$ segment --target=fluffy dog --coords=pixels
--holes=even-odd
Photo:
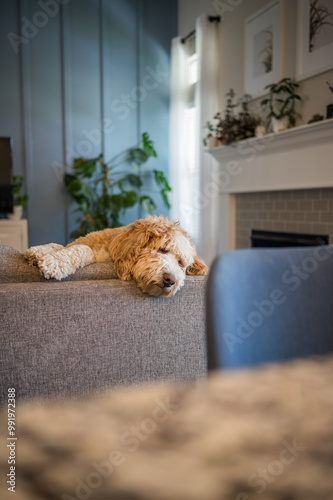
[[[207,275],[208,269],[204,262],[197,256],[194,244],[186,232],[180,228],[178,222],[172,223],[167,218],[152,216],[145,219],[138,220],[127,226],[93,232],[84,237],[79,238],[65,247],[55,244],[44,245],[32,247],[23,254],[30,264],[38,267],[42,275],[48,279],[53,278],[60,280],[72,274],[78,269],[96,262],[113,262],[115,271],[120,279],[125,280],[133,279],[144,292],[156,297],[171,297],[183,286],[186,275]]]

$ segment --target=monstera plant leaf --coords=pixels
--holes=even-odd
[[[164,173],[162,171],[154,170],[154,174],[155,180],[157,184],[161,189],[161,195],[165,205],[169,210],[171,207],[168,196],[168,192],[171,192],[171,188],[166,178]]]
[[[146,132],[142,134],[142,140],[143,148],[146,153],[149,157],[152,157],[157,158],[157,153],[154,147],[153,141],[150,138],[148,133]]]
[[[154,202],[151,197],[150,197],[146,195],[140,197],[140,203],[145,213],[149,214],[148,215],[152,214],[153,210],[157,209],[156,208],[156,206]]]
[[[131,185],[135,187],[140,188],[143,184],[143,183],[139,175],[133,174],[129,174],[126,179],[127,180],[128,180]]]
[[[137,165],[141,165],[147,161],[148,160],[148,156],[146,152],[143,149],[139,148],[135,148],[131,150],[130,149],[129,157],[129,161],[132,162],[136,163]]]

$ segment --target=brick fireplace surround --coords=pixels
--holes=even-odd
[[[323,189],[291,190],[240,194],[236,196],[236,248],[247,248],[251,247],[250,234],[251,229],[257,229],[273,231],[279,231],[299,233],[329,235],[329,241],[333,245],[333,188],[325,188]]]
[[[218,253],[239,248],[247,248],[251,247],[250,234],[252,229],[318,234],[328,234],[333,245],[333,119],[299,127],[276,134],[271,134],[259,139],[253,138],[233,146],[215,148],[208,151],[219,164],[214,166],[219,170],[219,212],[218,216],[220,229]]]

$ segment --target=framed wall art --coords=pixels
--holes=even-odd
[[[277,82],[282,77],[282,24],[283,6],[281,0],[275,0],[253,15],[249,18],[245,20],[245,62],[244,71],[245,79],[244,83],[245,91],[251,95],[256,96],[265,93],[264,88],[266,85]]]
[[[297,51],[297,60],[296,75],[298,80],[304,79],[333,68],[333,0],[298,0],[298,27],[297,34],[298,38]]]

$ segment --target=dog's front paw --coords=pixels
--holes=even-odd
[[[198,276],[204,276],[208,275],[209,271],[209,269],[202,259],[201,259],[197,256],[196,255],[193,263],[188,269],[187,267],[186,273],[187,275]]]
[[[47,279],[53,278],[57,280],[61,280],[71,274],[72,269],[69,269],[68,263],[60,261],[55,254],[47,254],[40,258],[37,263],[40,273]]]
[[[37,266],[38,265],[38,261],[44,256],[52,252],[60,250],[65,247],[61,245],[53,243],[49,244],[36,246],[30,248],[24,252],[24,258],[28,261],[29,265],[33,266]]]
[[[33,266],[37,266],[38,260],[40,258],[46,253],[42,250],[43,246],[36,246],[30,248],[24,252],[24,258],[28,261],[29,265]]]
[[[30,248],[23,253],[24,257],[28,262],[28,264],[32,266],[37,265],[37,260],[36,255],[34,249],[34,247],[32,247]]]

